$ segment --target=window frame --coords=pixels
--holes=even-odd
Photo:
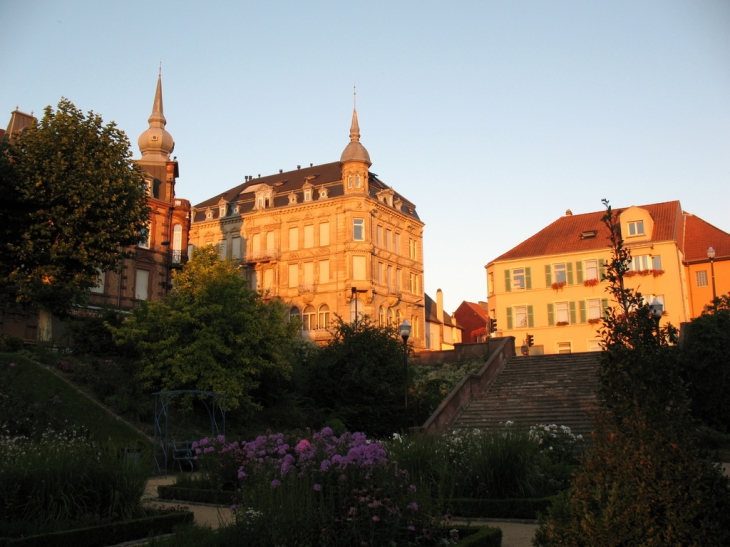
[[[365,241],[365,218],[353,218],[353,241]]]
[[[628,237],[635,237],[645,235],[644,224],[643,220],[638,220],[636,221],[631,221],[627,223],[628,231]]]

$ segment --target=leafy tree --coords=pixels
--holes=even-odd
[[[718,431],[730,433],[730,374],[730,293],[718,298],[689,324],[681,346],[682,368],[684,375],[688,382],[693,415],[708,426]]]
[[[140,377],[152,390],[199,389],[228,395],[228,408],[247,412],[258,410],[260,406],[250,393],[256,389],[263,373],[288,376],[289,368],[284,351],[295,335],[296,327],[286,321],[284,309],[280,302],[264,302],[260,294],[251,290],[237,267],[230,261],[221,261],[214,247],[209,246],[194,251],[192,258],[174,278],[174,286],[165,302],[144,302],[120,328],[113,329],[117,343],[137,346],[143,367]]]
[[[18,301],[32,303],[62,316],[74,305],[85,302],[89,289],[97,283],[99,270],[111,270],[118,266],[124,247],[137,243],[149,216],[142,175],[132,162],[129,142],[125,134],[112,123],[104,125],[100,116],[91,112],[86,116],[66,99],[62,99],[55,111],[49,106],[40,122],[34,123],[12,143],[7,139],[0,144],[0,243],[0,287],[12,287]]]
[[[606,212],[603,220],[609,231],[613,257],[607,269],[608,290],[619,306],[609,311],[604,319],[602,334],[605,350],[601,356],[600,383],[597,394],[599,406],[592,445],[583,464],[576,473],[571,490],[565,499],[555,505],[549,517],[542,520],[533,543],[537,546],[652,546],[681,545],[685,546],[730,545],[730,493],[728,481],[712,463],[702,458],[693,438],[694,424],[690,414],[686,387],[680,376],[679,356],[675,346],[676,330],[670,325],[659,328],[641,294],[624,287],[623,277],[629,266],[630,253],[623,245],[618,217],[605,200]]]
[[[318,408],[328,412],[331,417],[339,419],[352,431],[361,431],[378,436],[389,435],[403,427],[405,421],[404,408],[404,396],[403,343],[394,327],[378,327],[367,318],[348,324],[338,317],[332,329],[334,339],[313,356],[309,369],[309,396]]]

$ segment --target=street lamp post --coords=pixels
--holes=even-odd
[[[399,327],[404,346],[404,407],[406,419],[406,426],[407,424],[407,412],[408,390],[408,373],[407,350],[407,341],[410,335],[411,326],[408,320],[404,319],[403,323]]]
[[[659,325],[663,312],[663,304],[655,297],[649,307],[650,307],[653,318],[656,322],[657,336],[657,340],[660,340],[661,335]]]
[[[707,255],[709,259],[711,267],[712,290],[713,298],[713,305],[716,298],[715,272],[714,271],[714,260],[716,253],[713,247],[709,247],[707,251]]]

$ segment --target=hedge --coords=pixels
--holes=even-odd
[[[57,547],[101,547],[161,534],[171,533],[175,527],[192,523],[194,519],[193,512],[177,512],[125,521],[115,522],[97,526],[51,533],[21,538],[0,538],[0,547],[46,547],[50,545]]]
[[[501,547],[502,543],[502,529],[487,526],[479,527],[454,526],[458,530],[461,538],[455,547]]]
[[[444,500],[446,505],[454,516],[460,518],[499,518],[522,519],[537,519],[537,512],[546,513],[556,496],[552,496],[547,498],[501,499],[450,499]]]
[[[158,488],[158,495],[160,499],[214,504],[219,505],[231,505],[234,501],[235,493],[231,491],[212,490],[191,488],[186,488],[167,485],[160,485]]]

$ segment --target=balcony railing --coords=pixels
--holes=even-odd
[[[171,253],[171,263],[174,265],[183,265],[187,263],[188,259],[187,251],[177,250],[173,250]]]
[[[274,260],[278,260],[281,254],[279,249],[269,249],[265,250],[254,251],[246,254],[246,262],[268,262]]]
[[[312,293],[316,291],[316,285],[313,283],[304,283],[298,285],[298,290],[299,294],[308,293]]]

